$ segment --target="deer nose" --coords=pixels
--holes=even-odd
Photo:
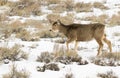
[[[52,31],[52,29],[48,30],[51,31]]]

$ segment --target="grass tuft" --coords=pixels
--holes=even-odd
[[[27,71],[23,69],[22,71],[18,71],[16,66],[14,65],[13,65],[10,72],[6,74],[3,75],[3,78],[29,78],[30,76],[29,72],[27,72]]]
[[[13,48],[0,47],[0,59],[1,61],[7,59],[11,60],[12,61],[18,61],[22,59],[27,59],[28,58],[28,54],[24,52],[20,49],[20,45],[17,44],[12,47]]]
[[[115,74],[112,70],[110,71],[109,71],[105,73],[99,73],[98,72],[97,77],[104,78],[117,78],[119,77],[115,75]]]

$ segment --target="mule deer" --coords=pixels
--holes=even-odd
[[[55,22],[52,24],[52,27],[51,31],[58,31],[64,34],[68,39],[66,43],[67,49],[69,52],[69,46],[68,44],[73,41],[75,41],[75,48],[73,49],[77,50],[77,46],[79,41],[89,41],[93,39],[94,38],[97,42],[99,45],[98,51],[97,55],[99,55],[103,47],[103,41],[108,45],[110,53],[111,52],[112,52],[111,42],[106,38],[106,34],[104,33],[105,25],[99,23],[89,24],[77,24],[73,23],[73,24],[66,25],[60,22],[62,21],[59,20]]]

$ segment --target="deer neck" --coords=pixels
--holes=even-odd
[[[67,32],[67,27],[62,25],[59,26],[59,31],[64,34],[68,33]]]

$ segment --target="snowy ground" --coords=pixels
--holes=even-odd
[[[10,62],[9,64],[5,64],[1,63],[0,68],[0,78],[2,78],[1,76],[6,73],[10,71],[10,68],[9,68],[14,62],[17,66],[18,70],[20,70],[25,69],[31,73],[30,76],[30,78],[40,78],[38,77],[46,78],[50,77],[55,78],[61,78],[66,74],[64,73],[71,72],[74,74],[75,78],[98,78],[96,77],[97,73],[103,73],[107,71],[109,71],[111,70],[115,72],[115,74],[119,76],[120,78],[120,71],[119,73],[120,68],[119,66],[115,67],[109,66],[99,66],[92,63],[90,63],[86,65],[79,65],[72,63],[74,64],[67,65],[59,64],[59,65],[61,68],[61,70],[59,71],[54,71],[48,70],[44,72],[38,72],[36,69],[37,66],[40,66],[44,63],[36,62],[36,59],[39,54],[40,55],[41,52],[45,52],[46,51],[51,52],[53,51],[53,47],[55,43],[50,41],[52,40],[50,39],[41,39],[40,41],[36,42],[27,42],[19,40],[16,39],[15,41],[9,40],[8,45],[9,46],[11,46],[15,44],[20,44],[25,46],[22,49],[27,52],[31,54],[29,54],[29,59],[27,60],[22,61]],[[78,54],[84,58],[82,59],[88,59],[89,61],[89,58],[93,56],[93,57],[96,56],[97,52],[98,45],[97,44],[95,41],[96,40],[93,40],[89,42],[81,42],[79,43],[79,47],[86,48],[81,50],[80,51],[79,49]],[[113,46],[113,52],[120,52],[120,40],[119,42],[120,37],[118,35],[118,37],[113,35],[115,31],[114,30],[118,31],[119,34],[120,32],[119,30],[120,28],[119,26],[114,26],[116,27],[106,28],[107,31],[111,30],[111,32],[109,32],[108,37],[112,42]],[[37,45],[37,47],[33,49],[32,49],[29,47],[34,45]],[[5,42],[2,42],[1,45],[4,46],[5,46]],[[106,48],[103,48],[107,50],[107,47],[106,44],[104,47]],[[73,44],[71,44],[70,47],[73,47]],[[61,45],[65,46],[65,44],[63,44]],[[65,66],[65,68],[62,68],[63,67]]]
[[[2,62],[0,62],[0,78],[2,78],[2,75],[7,73],[9,72],[12,65],[14,64],[16,65],[18,70],[26,69],[26,71],[30,72],[30,78],[64,78],[64,75],[67,73],[71,72],[74,74],[74,78],[98,78],[97,75],[99,73],[104,73],[104,72],[112,70],[116,75],[120,78],[120,66],[115,66],[117,67],[111,66],[102,66],[96,65],[92,63],[88,62],[90,63],[86,65],[78,65],[75,63],[67,65],[66,65],[59,63],[60,71],[55,71],[47,70],[44,72],[38,72],[36,69],[37,65],[38,66],[44,65],[42,64],[44,63],[36,62],[37,56],[38,56],[42,53],[40,52],[47,52],[45,51],[52,52],[53,52],[53,48],[55,44],[58,44],[65,47],[65,43],[63,44],[56,43],[51,41],[51,39],[40,39],[39,41],[33,42],[22,41],[19,39],[13,38],[9,38],[7,42],[0,40],[0,46],[4,46],[11,47],[16,44],[24,45],[24,47],[22,47],[22,50],[30,54],[28,60],[24,60],[20,61],[10,62],[9,64],[5,64]],[[85,42],[80,42],[79,45],[80,48],[84,48],[80,50],[78,50],[78,54],[84,59],[88,60],[89,62],[90,57],[95,57],[97,53],[98,44],[97,44],[95,40],[91,40],[93,41]],[[112,44],[113,52],[120,52],[120,36],[119,34],[119,36],[113,35],[116,33],[120,33],[120,26],[114,26],[112,27],[106,27],[105,31],[109,40],[111,40]],[[80,13],[76,14],[76,17],[81,17],[85,15],[90,15],[92,14],[97,16],[98,15],[105,13],[109,15],[117,13],[120,9],[114,7],[115,4],[120,4],[120,1],[118,0],[107,0],[105,4],[111,8],[111,10],[105,11],[99,11],[99,13],[98,14],[98,9],[94,9],[94,13],[90,13],[86,14],[84,13]],[[77,2],[85,1],[86,3],[91,2],[95,2],[96,0],[74,0]],[[41,16],[37,17],[32,17],[32,16],[29,18],[38,19],[45,19],[46,15]],[[104,50],[106,50],[108,49],[106,43],[104,46]],[[12,20],[12,18],[16,19],[20,17],[15,16],[14,17],[10,17]],[[74,44],[72,43],[71,42],[70,47],[73,48]],[[106,0],[97,0],[97,1],[101,2]],[[26,18],[25,17],[22,21],[24,22]],[[31,48],[31,46],[35,46],[35,48]],[[0,8],[0,10],[1,10],[3,11],[4,10]],[[5,8],[7,7],[3,7],[1,8]],[[12,0],[14,1],[16,1],[16,0]],[[43,10],[46,11],[46,9]]]

